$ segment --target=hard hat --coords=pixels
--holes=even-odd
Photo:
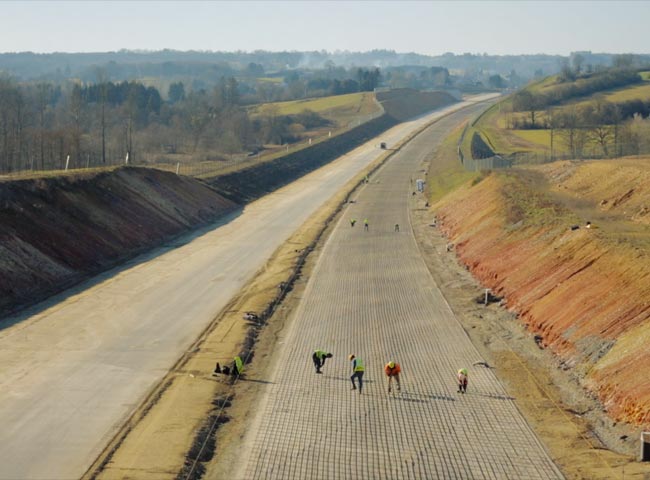
[[[391,361],[388,364],[389,368],[391,368],[391,369],[395,367],[395,362]]]
[[[348,358],[350,359],[348,360],[352,360],[356,357],[355,356],[354,354],[350,354]]]

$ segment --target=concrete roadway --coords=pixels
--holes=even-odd
[[[234,478],[241,479],[490,479],[552,479],[563,478],[491,369],[472,365],[481,358],[440,293],[422,259],[410,226],[408,210],[421,162],[462,117],[457,113],[439,122],[411,142],[370,179],[344,213],[324,247],[285,337],[283,347],[274,359],[275,369],[242,448],[242,466]],[[402,392],[389,395],[382,365],[392,359],[402,364]],[[351,391],[351,367],[348,357],[352,352],[365,361],[364,392]],[[315,373],[310,356],[316,348],[335,354],[325,365],[321,376]],[[457,394],[455,373],[463,366],[469,369],[469,393]],[[364,231],[363,218],[369,219],[369,231]],[[358,219],[356,227],[350,228],[350,218]]]
[[[248,206],[235,218],[186,239],[186,244],[177,248],[169,247],[140,258],[23,314],[0,322],[0,475],[0,479],[63,479],[80,477],[135,408],[216,315],[272,254],[312,213],[358,172],[381,154],[376,139],[296,182]],[[390,146],[435,118],[474,102],[465,102],[397,126],[380,137]]]

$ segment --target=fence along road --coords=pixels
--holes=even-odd
[[[422,160],[463,116],[458,113],[439,122],[411,142],[372,177],[345,211],[322,251],[274,364],[275,369],[243,447],[242,469],[234,475],[238,479],[428,478],[432,479],[556,479],[562,476],[492,371],[472,364],[481,359],[440,293],[422,259],[410,227],[408,206]],[[402,365],[402,393],[389,396],[382,366],[393,359]],[[364,359],[366,369],[363,395],[351,390],[349,353]],[[315,374],[310,355],[317,348],[335,354],[324,366],[322,375]],[[469,369],[469,389],[466,395],[457,394],[455,373],[463,366]],[[350,228],[350,218],[358,219],[356,227]],[[369,219],[369,231],[364,231],[363,221]]]
[[[247,206],[238,217],[199,236],[189,237],[182,247],[159,250],[117,269],[14,318],[6,319],[0,328],[0,352],[0,479],[28,479],[78,478],[83,474],[130,414],[214,317],[268,259],[274,251],[321,205],[358,172],[381,154],[375,139],[315,172]],[[435,118],[474,102],[464,102],[399,125],[382,134],[381,140],[392,145]]]

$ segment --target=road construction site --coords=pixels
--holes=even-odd
[[[378,155],[377,142],[370,142],[326,167],[252,204],[218,224],[130,262],[91,281],[7,320],[0,334],[3,396],[0,402],[3,447],[0,451],[1,478],[74,478],[82,475],[116,434],[133,411],[229,300],[254,274],[279,245],[343,184]],[[465,103],[399,125],[381,137],[390,146],[435,119]]]
[[[230,466],[216,465],[207,478],[513,478],[549,479],[563,477],[519,411],[512,396],[508,393],[476,350],[440,292],[422,258],[411,227],[408,205],[414,200],[415,182],[425,174],[418,169],[423,160],[462,118],[453,115],[435,124],[398,152],[355,193],[321,251],[298,306],[277,340],[281,347],[271,360],[270,375],[261,382],[262,402],[255,409],[236,459],[225,457]],[[402,390],[388,395],[383,366],[391,359],[402,365]],[[364,391],[351,390],[349,353],[365,360]],[[315,348],[334,353],[326,362],[322,375],[316,374],[310,358]],[[456,371],[463,366],[469,370],[469,386],[467,394],[457,392]]]

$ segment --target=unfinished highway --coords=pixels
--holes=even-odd
[[[410,227],[409,208],[414,202],[415,179],[422,177],[421,164],[463,116],[457,113],[435,124],[393,156],[355,196],[342,215],[322,251],[275,359],[274,372],[263,387],[263,401],[241,448],[241,466],[234,479],[309,479],[358,478],[425,479],[559,479],[561,474],[517,408],[515,402],[489,368],[474,364],[482,360],[435,284],[423,260]],[[389,395],[383,366],[391,359],[402,365],[402,392]],[[365,360],[364,393],[351,389],[349,353]],[[316,348],[335,354],[325,365],[321,376],[316,374],[310,356]],[[463,367],[469,369],[469,388],[466,394],[456,392],[456,371]],[[364,230],[363,219],[370,221],[368,230]],[[349,225],[352,218],[359,220],[354,228]]]
[[[78,478],[83,474],[132,412],[205,328],[282,243],[321,205],[357,173],[380,155],[377,138],[324,167],[246,207],[243,211],[206,230],[132,261],[2,323],[0,335],[0,479],[59,479]],[[395,127],[380,137],[391,146],[442,114],[473,104],[475,100],[452,106]],[[463,116],[478,111],[479,107],[471,107]]]

